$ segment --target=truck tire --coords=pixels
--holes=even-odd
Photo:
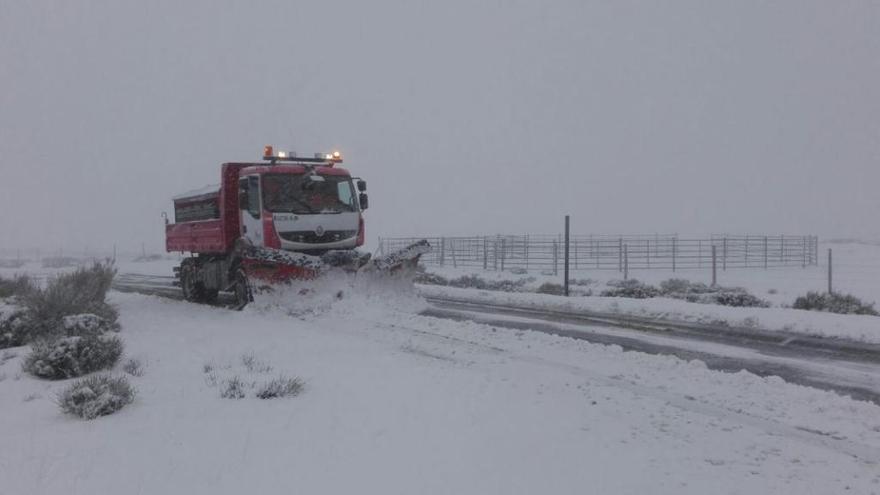
[[[244,308],[249,303],[253,301],[252,290],[247,276],[243,268],[239,267],[233,271],[233,290],[234,298],[233,309],[240,310]]]
[[[189,260],[185,260],[181,265],[180,273],[180,284],[183,294],[183,296],[186,301],[199,303],[208,302],[208,295],[203,283],[196,276],[198,268],[195,262]]]

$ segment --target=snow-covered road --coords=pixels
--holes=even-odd
[[[586,323],[575,317],[533,310],[433,298],[429,298],[430,307],[422,312],[423,315],[482,323],[493,326],[531,330],[585,340],[595,343],[619,345],[625,350],[676,356],[685,360],[700,359],[711,369],[735,372],[745,370],[760,376],[778,376],[790,382],[834,391],[880,404],[880,353],[870,344],[858,344],[866,348],[855,352],[847,352],[836,347],[839,342],[829,342],[829,349],[822,349],[816,338],[806,346],[797,346],[794,339],[762,339],[726,333],[696,332],[690,330],[677,333],[675,325],[658,325],[654,328],[647,328],[643,325],[632,328],[612,319],[606,324]],[[866,352],[869,347],[873,352]]]

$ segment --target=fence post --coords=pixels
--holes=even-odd
[[[698,268],[702,268],[702,239],[698,240]]]
[[[786,264],[786,260],[784,246],[784,234],[780,235],[780,263],[784,265]]]
[[[650,268],[650,239],[646,239],[646,264],[647,268]]]
[[[727,239],[726,234],[723,240],[723,247],[722,262],[723,270],[726,271],[727,259]]]
[[[440,266],[444,266],[445,258],[445,246],[446,242],[445,241],[445,237],[441,237],[440,240],[441,240],[440,253]]]
[[[768,267],[768,237],[764,236],[763,244],[764,252],[764,269],[766,270]]]
[[[828,250],[828,294],[831,295],[832,293],[832,250],[830,247]]]
[[[569,296],[569,273],[570,229],[570,219],[569,215],[565,215],[565,236],[564,259],[564,294],[566,297]]]
[[[807,264],[807,236],[803,236],[802,243],[803,243],[802,252],[802,268],[805,268]]]
[[[501,242],[501,271],[503,272],[505,268],[506,246],[506,239],[502,237]]]
[[[457,262],[455,248],[455,238],[452,238],[450,244],[451,255],[453,263],[454,268],[457,268]]]
[[[558,276],[558,244],[556,240],[554,238],[553,243],[553,258],[554,276]]]
[[[745,240],[744,260],[745,264],[745,268],[749,268],[749,237],[750,236],[746,235]]]
[[[619,272],[623,272],[623,241],[621,236],[619,239],[618,247],[619,253]]]
[[[712,244],[711,248],[712,258],[712,285],[713,287],[717,285],[717,266],[716,245]]]
[[[628,247],[625,243],[623,247],[624,255],[624,280],[628,280]]]
[[[498,238],[497,238],[493,240],[493,270],[496,271],[498,270]]]
[[[676,270],[677,244],[677,239],[673,237],[672,242],[672,271],[675,272]]]
[[[488,239],[484,235],[483,240],[483,270],[486,271],[488,266]]]

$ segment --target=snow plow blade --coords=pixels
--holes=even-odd
[[[360,269],[360,271],[375,271],[393,273],[404,271],[414,271],[421,256],[431,252],[432,248],[430,244],[427,240],[422,240],[396,251],[374,258]]]
[[[248,248],[242,255],[242,265],[249,278],[260,280],[271,283],[281,283],[293,280],[307,280],[314,279],[333,269],[340,269],[346,272],[357,273],[368,272],[394,274],[414,271],[422,254],[431,252],[431,244],[426,240],[422,240],[396,251],[373,258],[370,254],[351,250],[329,251],[320,256],[310,255],[267,248]]]

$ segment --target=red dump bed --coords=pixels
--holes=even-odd
[[[174,197],[175,215],[175,223],[166,225],[166,251],[171,252],[186,252],[212,254],[225,254],[232,250],[239,231],[239,223],[237,203],[239,169],[257,164],[248,163],[227,163],[222,166],[220,186],[211,186]]]

